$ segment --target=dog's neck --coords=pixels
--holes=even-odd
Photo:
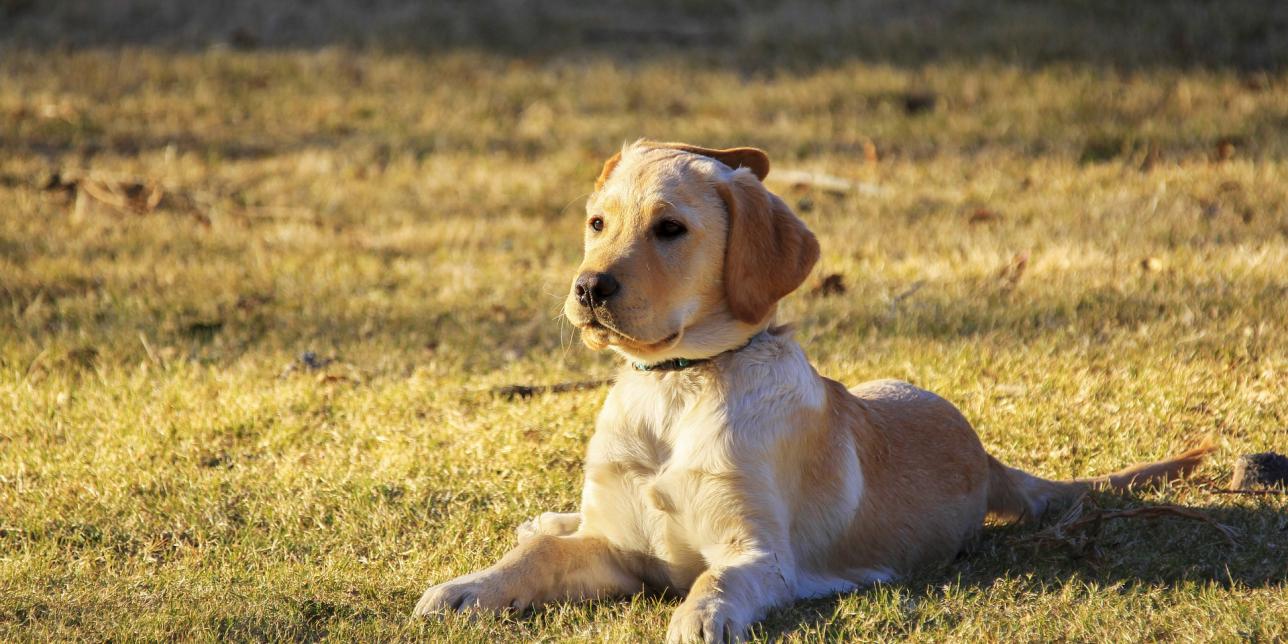
[[[794,340],[790,326],[774,326],[754,335],[746,344],[707,359],[686,369],[671,371],[640,371],[628,362],[618,374],[616,386],[635,395],[648,391],[645,397],[669,408],[683,408],[700,400],[746,400],[787,396],[810,409],[821,405],[824,396],[820,378],[810,365],[800,345]],[[762,390],[750,399],[730,392],[747,391]],[[765,381],[775,383],[768,389],[763,388]]]
[[[769,330],[765,329],[752,336],[742,345],[722,352],[713,356],[700,358],[690,358],[678,357],[652,363],[638,362],[633,361],[629,363],[638,371],[649,372],[661,372],[682,371],[717,359],[724,355],[736,352],[746,348],[758,339],[768,334]]]

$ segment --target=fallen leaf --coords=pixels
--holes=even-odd
[[[1228,161],[1235,155],[1236,149],[1233,141],[1229,139],[1222,139],[1217,142],[1214,155],[1215,161],[1220,162]]]
[[[995,211],[985,208],[976,208],[971,214],[968,219],[968,223],[973,225],[1001,220],[1001,215]]]
[[[878,149],[873,141],[869,140],[865,140],[863,146],[865,162],[870,166],[876,165],[879,161]]]
[[[844,294],[847,290],[843,280],[843,275],[839,273],[834,273],[824,276],[819,283],[811,291],[811,295],[818,297],[827,297]]]

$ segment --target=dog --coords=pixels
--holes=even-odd
[[[519,544],[493,566],[426,589],[414,613],[522,610],[553,602],[622,596],[649,589],[686,595],[667,627],[668,642],[740,640],[769,610],[802,599],[850,591],[949,561],[981,530],[985,520],[1024,521],[1039,518],[1048,505],[1096,488],[1122,489],[1181,477],[1199,465],[1209,447],[1091,479],[1053,482],[1004,465],[987,453],[967,419],[945,399],[906,383],[884,379],[850,388],[817,374],[787,327],[774,324],[777,302],[803,284],[819,257],[819,244],[804,222],[762,184],[770,169],[767,154],[756,148],[715,149],[642,140],[627,145],[605,163],[588,203],[583,260],[565,301],[564,312],[592,350],[612,349],[625,363],[608,394],[589,444],[580,513],[545,513],[519,527]]]

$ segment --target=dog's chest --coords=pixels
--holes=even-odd
[[[632,421],[600,428],[591,444],[587,467],[587,483],[583,498],[583,515],[588,527],[626,551],[640,553],[651,569],[642,571],[658,583],[673,587],[687,587],[706,566],[701,553],[712,537],[699,507],[710,495],[708,473],[729,461],[725,407],[717,395],[695,395],[682,391],[643,391],[654,395],[634,395],[629,390],[608,404],[621,406],[612,410],[613,417]]]

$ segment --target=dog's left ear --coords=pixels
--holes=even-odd
[[[770,163],[767,154],[762,150],[752,147],[743,147],[720,149],[715,149],[675,142],[647,142],[652,146],[679,150],[715,159],[732,169],[736,169],[744,167],[750,169],[759,180],[763,181],[769,173]]]
[[[729,226],[723,279],[726,298],[731,312],[736,319],[751,324],[762,322],[777,302],[802,284],[819,258],[820,248],[815,236],[781,199],[769,192],[754,173],[744,169],[735,171],[728,176],[728,182],[716,183],[716,190],[726,205],[729,217]]]

